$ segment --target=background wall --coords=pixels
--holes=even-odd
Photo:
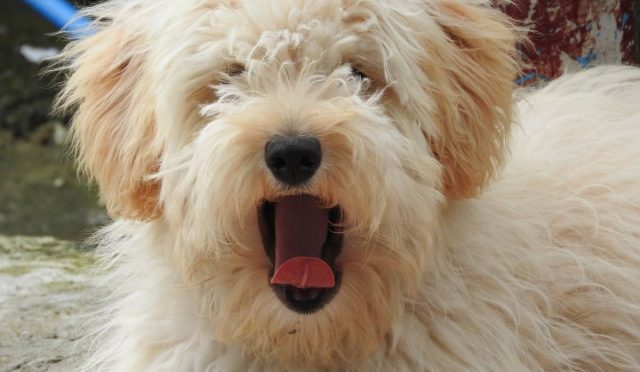
[[[640,28],[638,24],[640,4],[637,0],[516,0],[510,5],[501,5],[502,9],[522,26],[531,30],[528,35],[533,43],[532,47],[522,46],[522,52],[525,60],[531,64],[519,82],[532,83],[548,80],[559,76],[565,69],[574,70],[599,64],[624,63],[628,64],[640,62],[639,42],[640,38]]]

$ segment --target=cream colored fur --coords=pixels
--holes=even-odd
[[[97,34],[71,44],[62,55],[70,77],[59,101],[62,108],[75,108],[74,143],[81,169],[98,182],[103,200],[116,221],[97,235],[104,266],[103,283],[111,292],[97,318],[92,354],[84,369],[91,371],[332,371],[407,370],[459,371],[638,370],[640,358],[640,70],[629,67],[604,67],[564,77],[536,92],[514,94],[516,28],[483,1],[425,0],[127,0],[113,0],[86,11],[96,19]],[[256,215],[258,203],[294,193],[314,194],[329,206],[340,205],[344,212],[344,247],[336,262],[344,274],[336,297],[317,313],[302,315],[287,309],[276,297],[267,282],[271,264],[261,244]],[[309,185],[301,189],[284,189],[270,174],[263,159],[264,143],[274,134],[308,133],[321,139],[324,161]],[[371,78],[363,80],[350,72],[353,65]],[[245,73],[228,76],[244,64]]]

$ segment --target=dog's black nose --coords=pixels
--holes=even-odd
[[[322,158],[321,146],[319,141],[314,137],[302,135],[295,136],[275,136],[266,143],[265,148],[265,157],[266,163],[271,172],[279,181],[292,186],[298,185],[307,181],[312,177],[320,165]]]

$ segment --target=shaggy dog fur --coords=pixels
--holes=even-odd
[[[423,370],[460,371],[638,370],[640,359],[640,71],[630,67],[599,68],[561,78],[540,91],[514,94],[516,30],[502,14],[481,0],[113,0],[88,10],[99,30],[90,37],[72,43],[62,55],[70,74],[59,105],[76,109],[72,130],[80,166],[99,184],[103,201],[116,220],[98,235],[107,272],[103,283],[111,289],[87,370],[143,371]],[[258,222],[260,205],[294,194],[309,194],[343,213],[336,226],[343,241],[336,263],[341,285],[321,309],[308,313],[291,310],[268,283],[273,264],[264,249]],[[286,187],[269,172],[264,157],[265,144],[273,135],[313,135],[321,142],[323,161],[313,179],[300,187]]]

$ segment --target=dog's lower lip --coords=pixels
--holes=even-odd
[[[289,297],[295,301],[299,302],[306,301],[310,301],[318,299],[322,295],[323,289],[317,288],[300,289],[295,287],[287,286],[288,292]]]
[[[288,308],[296,312],[306,314],[316,312],[329,303],[339,289],[341,273],[336,266],[335,261],[342,247],[342,234],[341,225],[343,213],[341,207],[337,206],[329,210],[330,227],[328,231],[321,258],[329,265],[335,274],[335,286],[331,288],[297,288],[290,285],[270,284],[276,295]],[[269,274],[269,279],[274,275],[275,252],[275,226],[274,222],[275,210],[275,202],[263,201],[258,208],[258,221],[264,248],[272,264]]]

